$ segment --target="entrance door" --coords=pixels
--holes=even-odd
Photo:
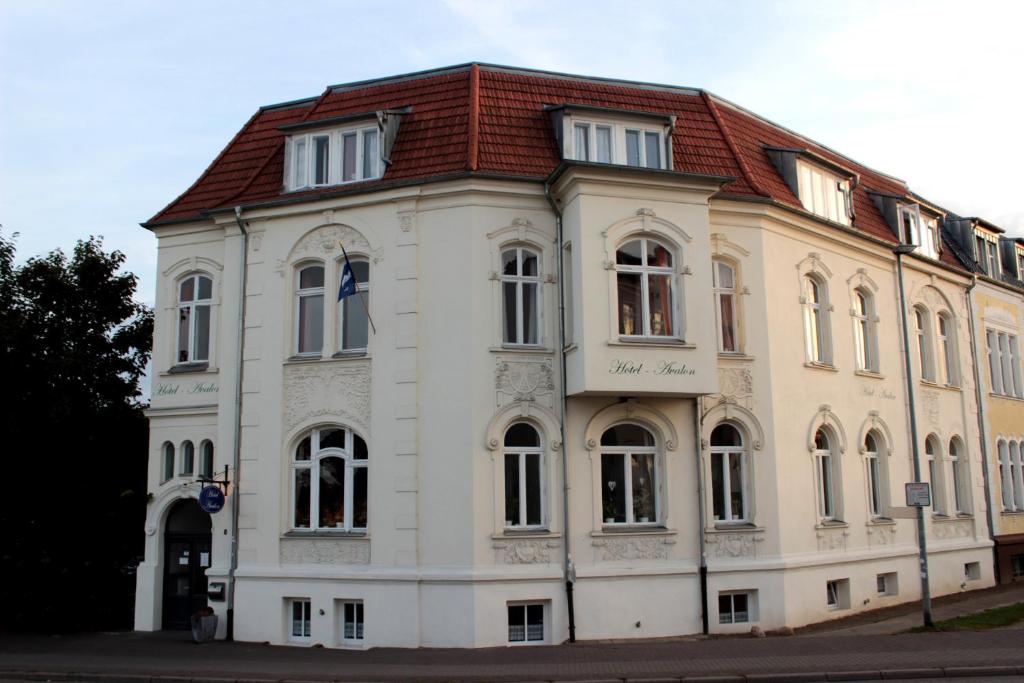
[[[189,499],[178,503],[169,515],[165,535],[162,625],[165,630],[189,629],[191,615],[207,605],[207,578],[205,573],[211,562],[211,536],[209,515],[201,510],[195,500]]]

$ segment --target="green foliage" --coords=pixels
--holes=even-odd
[[[1024,602],[990,609],[979,613],[967,615],[937,622],[931,628],[919,627],[911,630],[915,632],[938,631],[987,630],[1009,626],[1024,620]]]
[[[68,630],[130,625],[134,565],[142,547],[142,527],[145,508],[147,428],[138,386],[148,361],[152,337],[152,311],[133,300],[136,276],[120,272],[125,256],[119,252],[105,253],[98,237],[79,241],[70,257],[58,250],[16,265],[14,240],[0,235],[0,378],[0,433],[4,438],[5,495],[0,498],[0,528],[5,538],[0,550],[0,626],[13,629]]]

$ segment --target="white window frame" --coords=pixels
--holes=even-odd
[[[548,603],[544,601],[511,601],[506,603],[506,632],[507,642],[511,646],[536,645],[546,643],[548,638],[548,632],[549,612]],[[510,632],[512,625],[509,607],[524,607],[523,612],[524,621],[523,626],[523,639],[513,639]],[[540,638],[530,638],[529,621],[529,607],[540,607],[542,611],[542,630]]]
[[[356,293],[342,300],[337,301],[337,316],[336,344],[339,353],[352,353],[367,352],[372,336],[369,332],[369,316],[367,316],[367,332],[366,336],[367,342],[365,346],[357,347],[344,347],[345,326],[344,303],[348,301],[354,301],[351,305],[362,307],[364,305],[368,306],[372,301],[371,286],[372,276],[370,259],[361,255],[350,255],[349,260],[354,268],[357,263],[365,263],[367,267],[367,274],[366,278],[356,280]],[[335,269],[339,283],[344,269],[344,258],[342,258]],[[327,321],[325,315],[325,327]]]
[[[208,363],[210,359],[214,326],[213,313],[214,289],[214,280],[209,274],[201,272],[192,272],[176,281],[176,298],[177,302],[175,324],[174,328],[176,353],[175,360],[176,365],[195,363]],[[196,325],[197,315],[197,310],[203,307],[208,308],[209,324],[206,341],[207,353],[205,358],[199,357],[197,353],[198,342]],[[182,312],[187,309],[189,317],[188,341],[186,350],[181,348],[180,329]],[[181,291],[184,284],[189,280],[193,280],[193,299],[184,302],[181,297]],[[210,284],[210,297],[203,299],[199,298],[200,286],[200,279],[208,280]],[[181,355],[184,350],[187,357],[183,360]]]
[[[345,425],[319,425],[303,433],[301,438],[295,441],[290,453],[291,469],[290,477],[291,497],[290,528],[295,531],[328,533],[337,532],[348,532],[365,533],[368,527],[357,527],[353,525],[354,519],[355,473],[356,469],[365,469],[367,478],[367,523],[368,525],[370,503],[369,474],[370,444],[364,439],[367,449],[367,458],[362,460],[355,459],[355,436],[363,437]],[[344,497],[344,522],[342,526],[326,527],[319,526],[320,466],[320,460],[333,457],[342,459],[344,463],[343,493]],[[309,471],[309,527],[297,527],[296,513],[297,501],[297,475],[299,471]],[[328,447],[321,449],[319,444],[321,431],[345,430],[345,448]],[[310,460],[298,460],[295,453],[305,437],[310,437]]]
[[[195,454],[196,450],[194,444],[191,440],[186,440],[182,442],[180,449],[181,450],[180,467],[179,476],[192,476],[195,470]]]
[[[619,286],[618,281],[618,273],[640,274],[642,311],[639,317],[641,333],[629,335],[621,332],[621,320],[616,321],[616,330],[620,339],[627,340],[652,340],[679,339],[683,327],[678,288],[679,251],[674,244],[663,239],[645,235],[631,235],[619,243],[615,250],[616,258],[619,251],[628,244],[635,241],[641,242],[641,265],[615,264],[616,316],[621,317],[622,306],[618,299]],[[652,324],[650,308],[650,290],[649,281],[652,276],[669,276],[669,294],[671,299],[669,309],[673,317],[671,322],[672,334],[655,335],[651,332]],[[654,243],[668,251],[672,260],[672,265],[668,267],[650,266],[648,264],[649,243]],[[638,313],[634,313],[636,321]]]
[[[505,519],[505,528],[516,530],[534,530],[547,528],[547,484],[545,475],[547,463],[543,446],[544,440],[540,429],[528,422],[517,421],[510,424],[505,430],[505,434],[515,426],[521,424],[527,426],[536,433],[539,445],[535,447],[503,445],[501,465],[504,471],[506,459],[510,456],[518,457],[518,469],[519,479],[517,486],[519,505],[519,520],[513,520]],[[540,522],[532,525],[527,523],[527,512],[526,497],[527,479],[526,470],[529,455],[538,455],[537,459],[540,505]],[[503,504],[502,510],[507,509]]]
[[[308,598],[290,598],[286,600],[288,641],[293,642],[307,643],[311,641],[312,623],[312,611],[311,600]],[[300,634],[295,634],[295,625],[294,610],[297,605],[303,612],[300,622]]]
[[[718,614],[719,618],[718,623],[722,625],[749,623],[756,621],[755,617],[755,611],[756,591],[736,590],[720,591],[718,594]],[[746,610],[743,612],[744,618],[738,620],[735,602],[735,596],[744,596],[746,599]],[[727,598],[729,602],[729,609],[727,613],[722,611],[722,598]]]
[[[169,440],[161,446],[161,469],[160,482],[164,483],[174,478],[175,474],[175,447]]]
[[[749,455],[743,430],[733,423],[728,421],[717,424],[711,434],[721,426],[728,426],[735,430],[739,436],[740,446],[709,446],[709,460],[712,470],[715,466],[716,455],[721,457],[722,507],[726,517],[720,519],[715,517],[714,509],[715,497],[713,471],[711,480],[712,484],[712,503],[711,518],[717,524],[740,524],[748,522],[750,517],[748,462]],[[740,459],[740,471],[741,501],[742,509],[740,517],[732,517],[732,510],[731,499],[733,494],[730,473],[730,460],[734,455]]]
[[[830,309],[831,309],[828,285],[822,278],[812,274],[807,274],[803,276],[804,324],[805,348],[808,362],[815,365],[833,366],[833,358],[831,338]],[[814,292],[818,293],[818,301],[815,301]]]
[[[513,347],[539,347],[544,345],[542,305],[544,297],[543,253],[538,249],[530,245],[510,244],[502,247],[499,254],[499,279],[502,313],[501,321],[502,327],[502,345]],[[529,284],[535,285],[534,320],[536,341],[525,341],[524,288]],[[522,275],[524,252],[528,253],[536,259],[537,275]],[[506,309],[505,284],[514,284],[516,293],[515,311],[511,312]],[[505,275],[503,266],[505,254],[515,251],[516,275]],[[516,333],[516,340],[505,340],[509,314],[515,315]]]
[[[1012,456],[1009,448],[1009,444],[1006,439],[999,439],[997,443],[997,447],[999,466],[1002,508],[1004,512],[1010,512],[1015,510],[1014,481],[1014,470]],[[1018,446],[1017,448],[1018,456],[1020,451]]]
[[[365,641],[365,605],[363,600],[342,600],[337,602],[339,621],[339,642],[345,645],[363,645]],[[350,606],[353,612],[352,635],[348,635],[349,618],[347,613]]]
[[[967,469],[967,460],[965,456],[963,442],[956,437],[952,437],[948,445],[948,456],[952,476],[953,494],[953,512],[958,515],[971,515],[971,506],[968,487],[969,480]]]
[[[1024,398],[1024,385],[1022,385],[1020,356],[1018,339],[1017,335],[990,328],[986,330],[986,338],[990,371],[991,393],[997,395],[1015,398]]]
[[[1014,510],[1019,511],[1024,510],[1024,442],[1019,443],[1015,440],[1011,440],[1009,452],[1010,460],[1010,469],[1012,480],[1012,490],[1014,506]]]
[[[943,372],[942,380],[946,386],[956,387],[960,385],[960,377],[957,351],[956,324],[951,314],[945,311],[940,311],[936,317],[936,332],[940,359]]]
[[[880,368],[877,339],[877,328],[874,297],[872,293],[863,287],[859,287],[854,290],[853,307],[851,311],[854,321],[855,350],[858,370],[869,372],[878,373]]]
[[[921,381],[932,383],[936,382],[936,376],[934,356],[934,333],[932,327],[931,313],[924,307],[919,305],[914,307],[912,311],[913,315],[915,336],[917,343],[920,378]]]
[[[309,357],[319,357],[323,355],[324,345],[324,338],[326,334],[326,306],[327,296],[326,292],[327,274],[326,264],[321,261],[304,261],[294,265],[294,285],[295,289],[294,302],[294,325],[293,348],[296,356]],[[300,347],[300,332],[302,325],[302,298],[315,297],[321,297],[321,316],[322,320],[321,327],[320,349],[316,350],[303,351]],[[301,288],[301,274],[305,269],[318,266],[323,272],[323,279],[324,285],[316,287]]]
[[[215,449],[211,440],[205,439],[200,444],[199,451],[200,455],[199,462],[199,475],[203,478],[212,478],[214,473],[215,467],[214,463]]]
[[[839,590],[839,580],[828,580],[826,583],[826,602],[828,610],[836,610],[841,609]]]
[[[635,168],[667,169],[669,156],[666,142],[667,126],[647,123],[619,120],[611,117],[593,116],[579,116],[572,114],[566,116],[563,131],[565,138],[565,158],[593,163],[607,163]],[[610,152],[611,160],[607,162],[597,160],[597,132],[598,128],[610,130],[611,138]],[[628,165],[627,132],[636,132],[640,136],[639,165]],[[657,166],[646,166],[646,134],[656,134],[658,139],[659,161]],[[576,127],[587,128],[587,154],[583,154],[577,147]]]
[[[603,473],[603,462],[605,455],[623,457],[623,466],[625,522],[603,522],[604,527],[640,527],[661,525],[662,513],[662,495],[661,491],[663,478],[659,449],[659,442],[653,431],[643,425],[630,422],[618,422],[606,428],[605,432],[619,425],[632,425],[644,430],[650,435],[654,445],[650,446],[629,446],[601,445],[600,452],[602,467],[599,480],[601,489],[599,496],[603,509],[603,489],[605,485]],[[634,516],[632,476],[632,460],[634,456],[648,456],[652,456],[653,466],[652,470],[655,480],[651,487],[654,497],[654,518],[644,522],[636,520]],[[602,521],[607,519],[602,508]]]
[[[818,431],[822,434],[828,447],[824,449],[815,448],[813,452],[814,459],[817,509],[819,520],[824,523],[841,521],[841,516],[839,492],[841,491],[840,469],[841,465],[837,462],[836,449],[833,444],[834,438],[831,432],[823,427],[819,427]],[[826,483],[826,470],[829,476]]]
[[[715,258],[712,262],[712,275],[715,304],[716,334],[719,353],[730,354],[741,354],[738,304],[739,306],[739,292],[737,275],[739,270],[734,264],[723,259]],[[724,297],[731,297],[731,322],[733,341],[733,348],[725,348],[723,328],[725,322],[722,302]],[[719,274],[719,267],[727,267],[732,273],[732,287],[723,287]]]
[[[928,471],[928,480],[932,493],[932,509],[934,514],[941,515],[946,515],[948,510],[945,492],[945,488],[942,464],[942,445],[936,434],[930,434],[925,440],[925,448],[926,464]]]
[[[845,225],[851,225],[852,199],[849,179],[841,177],[816,165],[802,159],[797,159],[798,191],[799,199],[806,210],[820,217]]]
[[[868,500],[868,508],[869,516],[873,519],[885,518],[889,503],[888,490],[888,476],[887,459],[883,461],[883,457],[887,452],[887,446],[878,430],[872,430],[865,436],[864,451]],[[869,446],[869,437],[874,446],[873,451]]]
[[[384,165],[381,156],[382,131],[377,123],[364,122],[341,128],[324,129],[295,134],[288,137],[286,144],[286,152],[285,187],[286,191],[295,191],[346,184],[379,178],[383,175]],[[315,183],[316,158],[315,153],[315,139],[328,137],[328,178],[326,182]],[[344,180],[344,137],[350,134],[356,134],[356,156],[354,166],[354,177],[348,180]],[[367,160],[365,150],[367,135],[371,131],[375,134],[377,153],[369,159],[370,169],[364,169]],[[298,151],[299,146],[304,146],[304,166],[298,163]]]

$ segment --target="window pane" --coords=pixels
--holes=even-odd
[[[295,187],[300,188],[307,185],[307,167],[306,142],[304,138],[296,140],[294,149],[295,181]]]
[[[365,442],[358,434],[353,434],[354,452],[353,457],[357,460],[368,460],[368,450]]]
[[[543,640],[543,605],[536,604],[526,606],[527,641],[538,641]]]
[[[370,302],[369,292],[363,292],[354,296],[347,297],[340,302],[342,310],[341,320],[342,324],[341,337],[341,346],[342,350],[365,349],[368,345],[368,321],[366,310]]]
[[[197,277],[198,283],[198,300],[209,300],[212,296],[212,281],[209,277],[202,276]]]
[[[624,460],[623,456],[618,454],[602,454],[602,496],[603,518],[606,523],[622,523],[626,522],[625,499],[625,483]]]
[[[189,337],[190,323],[192,308],[191,306],[185,306],[179,309],[178,334],[178,362],[189,362]]]
[[[724,289],[732,289],[734,286],[734,278],[733,269],[725,263],[720,262],[715,264],[717,275],[717,286]]]
[[[324,268],[321,266],[310,266],[300,270],[299,283],[299,289],[319,288],[324,286]]]
[[[578,160],[587,161],[591,160],[589,149],[589,125],[576,124],[574,127],[574,142],[575,158]]]
[[[602,126],[596,127],[596,161],[603,163],[612,163],[611,149],[612,145],[612,135],[611,128]]]
[[[647,241],[647,265],[657,267],[672,267],[672,255],[670,251],[660,244],[652,241]]]
[[[648,283],[649,287],[649,307],[650,334],[654,336],[667,336],[673,334],[673,313],[672,309],[671,276],[665,275],[650,275]]]
[[[642,251],[643,245],[642,240],[633,240],[619,247],[616,254],[616,263],[622,265],[633,265],[638,266],[642,265]]]
[[[194,353],[192,360],[208,360],[209,356],[210,312],[210,305],[196,305],[195,310],[196,319],[195,322],[195,334],[193,347]]]
[[[661,168],[660,137],[657,133],[645,132],[645,160],[647,168]]]
[[[538,308],[537,304],[538,294],[538,284],[527,282],[521,284],[522,290],[523,321],[522,325],[523,329],[523,338],[521,342],[527,344],[538,344]]]
[[[163,475],[162,479],[166,481],[174,477],[174,446],[170,444],[166,444],[164,448],[163,459]]]
[[[633,518],[635,522],[642,523],[656,521],[655,489],[654,454],[633,454],[631,458],[631,469],[633,504]]]
[[[542,525],[542,517],[541,510],[542,506],[541,471],[541,457],[539,453],[533,453],[525,455],[526,463],[526,524],[531,525]]]
[[[719,594],[718,601],[719,623],[724,624],[732,623],[732,596],[728,594]]]
[[[721,325],[721,347],[723,351],[731,352],[736,351],[735,326],[734,319],[733,295],[729,294],[720,294],[719,298]]]
[[[824,517],[833,517],[832,485],[832,465],[830,456],[819,456],[821,472],[822,500],[822,513]]]
[[[194,468],[194,444],[190,441],[185,441],[182,445],[182,456],[181,473],[187,475],[192,475]]]
[[[353,469],[353,520],[352,524],[353,528],[366,528],[368,520],[368,471],[366,467],[357,467]]]
[[[504,282],[502,286],[503,294],[503,341],[507,343],[519,343],[517,324],[517,299],[518,283],[514,282]]]
[[[362,177],[365,179],[378,177],[376,172],[378,157],[378,131],[374,130],[370,130],[363,133],[363,142],[364,144]]]
[[[305,468],[295,470],[295,491],[294,524],[295,528],[309,528],[310,524],[310,470]]]
[[[319,506],[318,526],[322,528],[327,527],[344,527],[344,462],[341,458],[329,457],[321,459],[319,469]]]
[[[523,423],[516,423],[508,428],[505,435],[504,444],[507,447],[540,447],[540,439],[537,431],[530,425]]]
[[[526,630],[525,626],[526,622],[526,605],[510,605],[507,607],[508,613],[508,638],[510,642],[521,642],[526,640]]]
[[[643,308],[641,282],[642,275],[638,273],[625,273],[619,272],[617,276],[619,316],[619,333],[625,335],[638,335],[643,334],[642,320],[640,317],[643,313]]]
[[[640,166],[640,143],[638,131],[627,130],[625,135],[626,141],[626,164],[632,166]]]
[[[651,447],[655,445],[654,439],[650,432],[642,427],[632,424],[619,424],[608,429],[602,434],[601,445],[606,446]]]
[[[818,430],[815,435],[815,446],[816,450],[829,450],[830,448],[829,442],[827,436],[824,431]]]
[[[749,618],[748,615],[748,596],[744,593],[732,595],[733,601],[734,617],[734,621],[738,623],[747,622]]]
[[[343,429],[326,429],[319,432],[319,449],[322,450],[329,448],[345,449],[346,431]]]
[[[314,137],[314,183],[319,185],[328,183],[329,177],[329,146],[330,138],[326,136]]]
[[[369,265],[368,261],[352,259],[350,261],[352,273],[358,285],[368,285],[370,280],[369,275]]]
[[[179,290],[179,301],[184,302],[190,302],[194,299],[195,279],[189,276],[186,280],[182,281]]]
[[[727,446],[738,447],[742,446],[741,436],[736,428],[729,424],[719,424],[713,431],[710,438],[710,444],[712,447],[719,446]]]
[[[729,458],[730,496],[731,516],[732,519],[741,519],[745,518],[743,506],[742,460],[742,455],[738,453],[730,453]]]
[[[538,275],[538,257],[536,253],[524,249],[521,253],[522,264],[521,265],[521,274],[524,276],[532,276],[534,277]]]
[[[323,336],[323,295],[318,295],[300,297],[299,308],[299,329],[298,352],[303,353],[319,352],[322,350]]]
[[[518,258],[518,249],[510,249],[502,252],[502,274],[514,276],[518,274]]]
[[[342,181],[350,181],[355,179],[357,156],[357,136],[354,132],[342,136]]]
[[[202,451],[200,473],[204,478],[211,478],[213,474],[214,448],[212,443],[207,441],[202,444]]]
[[[505,455],[505,526],[516,526],[521,523],[519,493],[519,464],[520,458],[518,453],[510,453]]]
[[[725,518],[725,497],[723,473],[723,461],[725,456],[720,453],[712,453],[711,460],[711,470],[713,501],[713,518],[716,520],[721,520]]]

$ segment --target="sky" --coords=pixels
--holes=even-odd
[[[128,256],[125,267],[139,276],[138,300],[152,304],[156,269],[156,239],[140,225],[188,187],[260,105],[319,95],[329,85],[473,61],[704,88],[876,169],[906,180],[914,191],[958,213],[985,217],[1018,236],[1024,236],[1021,182],[1024,44],[1024,3],[825,0],[764,2],[489,0],[425,0],[393,2],[133,1],[0,0],[0,224],[5,237],[16,232],[19,261],[58,248],[69,251],[77,240],[95,234]]]

